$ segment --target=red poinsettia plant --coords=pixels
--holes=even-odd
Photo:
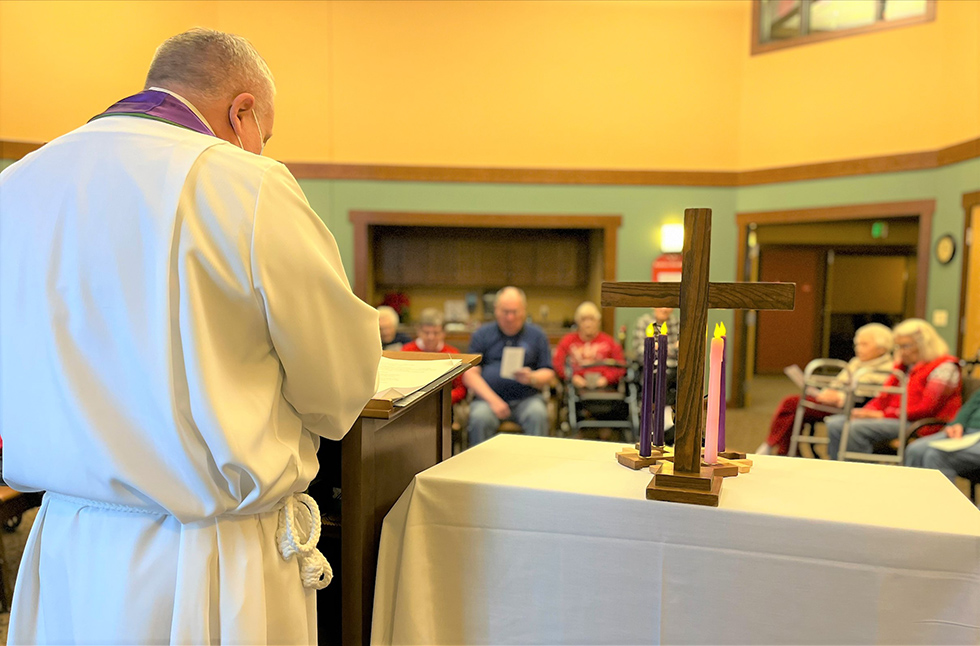
[[[381,304],[392,308],[397,312],[403,323],[406,316],[409,310],[410,300],[408,296],[401,292],[390,292],[385,294],[383,301]]]

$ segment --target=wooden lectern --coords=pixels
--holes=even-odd
[[[383,519],[416,474],[450,457],[452,452],[451,423],[451,392],[453,379],[466,369],[479,364],[482,355],[403,352],[384,352],[384,356],[395,359],[428,360],[457,358],[463,361],[460,367],[423,388],[424,394],[405,407],[393,406],[388,402],[371,400],[341,443],[323,440],[318,454],[321,474],[309,489],[320,505],[324,517],[319,548],[334,567],[334,582],[317,593],[318,619],[318,643],[323,644],[369,644],[379,540]],[[340,519],[330,513],[330,500],[335,487],[341,490]]]

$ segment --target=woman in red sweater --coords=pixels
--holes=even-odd
[[[437,352],[451,354],[461,354],[458,349],[445,343],[444,319],[442,313],[436,308],[426,308],[421,312],[417,325],[417,331],[418,337],[414,340],[407,343],[402,347],[402,351]],[[452,398],[452,404],[457,404],[466,397],[467,390],[462,380],[462,375],[453,379]]]
[[[962,404],[960,389],[960,373],[957,359],[948,354],[948,346],[929,323],[920,319],[908,319],[894,328],[894,336],[897,360],[894,369],[907,373],[907,418],[909,422],[929,417],[935,417],[945,421],[951,420]],[[852,411],[847,451],[865,453],[872,453],[876,445],[884,444],[898,437],[900,426],[901,394],[880,393],[863,407]],[[826,419],[829,440],[828,457],[837,459],[845,416],[835,415]],[[885,381],[885,386],[894,386],[897,382],[894,376]]]
[[[566,369],[566,359],[571,358],[572,373],[571,378],[573,384],[578,388],[604,388],[616,385],[625,374],[625,368],[606,365],[584,366],[606,362],[624,363],[623,351],[619,344],[609,335],[600,330],[601,314],[598,308],[594,303],[586,301],[579,305],[574,316],[577,330],[566,335],[558,344],[553,362],[556,373],[560,379],[564,380],[568,377]],[[586,377],[594,373],[596,377]]]

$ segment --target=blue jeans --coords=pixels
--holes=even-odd
[[[916,440],[906,448],[905,460],[906,466],[938,469],[953,482],[957,476],[970,477],[980,474],[980,442],[970,447],[957,451],[949,452],[934,448],[930,445],[936,441],[949,438],[944,431]],[[965,429],[965,434],[980,433],[980,429]]]
[[[511,409],[511,416],[509,420],[517,423],[527,435],[547,436],[548,432],[548,417],[547,408],[544,398],[539,395],[534,395],[528,398],[508,403]],[[502,420],[498,419],[490,406],[486,401],[476,398],[471,402],[468,426],[469,446],[474,446],[484,441],[496,433]]]
[[[896,419],[880,419],[852,419],[849,433],[847,451],[851,452],[872,453],[875,445],[887,442],[899,436],[900,421]],[[837,459],[839,451],[842,431],[846,419],[845,415],[832,415],[825,419],[829,439],[828,450],[829,459]]]

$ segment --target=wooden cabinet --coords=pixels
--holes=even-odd
[[[392,287],[431,286],[454,286],[470,288],[495,287],[512,284],[528,287],[583,287],[588,283],[589,239],[586,231],[482,229],[478,230],[410,227],[385,227],[375,232],[374,259],[376,284]]]

